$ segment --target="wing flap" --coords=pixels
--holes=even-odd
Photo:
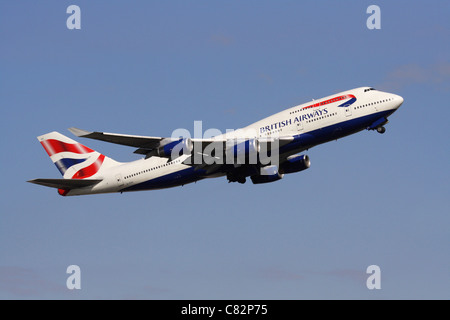
[[[36,179],[27,181],[28,182],[49,187],[61,189],[73,189],[91,186],[95,185],[102,181],[103,180],[95,179]]]

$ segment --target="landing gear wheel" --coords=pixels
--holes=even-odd
[[[237,182],[241,184],[244,184],[246,182],[246,178],[244,177],[242,177],[238,179]]]
[[[386,130],[384,126],[381,126],[376,129],[378,133],[382,134],[385,133]]]

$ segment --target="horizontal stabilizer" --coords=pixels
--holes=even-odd
[[[85,187],[92,186],[97,184],[103,180],[95,179],[36,179],[27,181],[28,182],[49,187],[68,190]]]

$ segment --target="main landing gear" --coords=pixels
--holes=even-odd
[[[244,184],[246,181],[246,177],[244,176],[237,176],[228,174],[227,177],[229,183],[233,182],[237,182],[241,184]]]
[[[386,130],[384,126],[380,126],[376,128],[377,132],[381,134],[385,133]]]

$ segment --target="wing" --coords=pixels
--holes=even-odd
[[[165,144],[171,142],[178,140],[178,139],[163,137],[156,137],[110,133],[100,132],[92,132],[72,127],[68,130],[77,136],[123,145],[139,148],[134,153],[144,154]],[[194,144],[201,144],[201,150],[203,150],[212,143],[220,143],[224,144],[228,141],[224,139],[191,139]],[[290,136],[280,137],[276,138],[280,147],[292,141],[294,137]],[[259,138],[259,142],[268,144],[268,150],[272,149],[270,145],[274,142],[274,138]]]
[[[251,138],[235,143],[233,139],[227,140],[226,135],[209,139],[189,139],[189,149],[191,153],[189,157],[184,161],[185,164],[193,166],[197,169],[203,169],[210,174],[224,169],[225,163],[226,150],[235,149],[235,153],[239,153],[238,149],[245,150],[249,147],[249,141],[256,141],[260,145],[265,145],[265,150],[272,150],[273,147],[279,148],[293,141],[293,136],[289,136],[273,138]],[[134,153],[145,155],[147,158],[153,156],[166,157],[170,157],[170,152],[174,146],[182,141],[180,138],[155,137],[99,132],[92,132],[72,127],[68,129],[76,136],[88,138],[138,148]],[[239,145],[243,146],[240,149]]]
[[[159,146],[162,141],[168,138],[158,137],[154,137],[133,135],[117,134],[113,133],[97,132],[91,132],[73,127],[68,130],[78,137],[83,137],[117,144],[139,148],[147,149],[151,150]]]
[[[72,127],[68,130],[77,136],[123,145],[139,148],[133,152],[135,153],[149,156],[158,155],[151,152],[163,146],[180,140],[180,138],[156,137],[133,135],[99,132],[92,132]],[[192,142],[196,144],[200,144],[199,150],[203,150],[208,145],[213,142],[221,142],[225,143],[225,140],[209,139],[191,139]]]

